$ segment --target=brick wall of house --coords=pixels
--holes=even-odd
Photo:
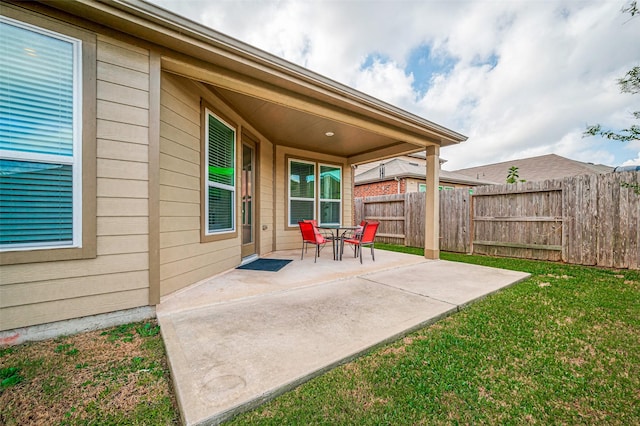
[[[401,193],[405,193],[406,189],[406,179],[400,179],[400,192],[398,192],[398,181],[392,180],[359,185],[355,185],[354,192],[354,197],[365,197],[396,194]]]
[[[357,185],[354,188],[354,197],[364,197],[384,195],[389,195],[410,192],[418,192],[420,184],[426,184],[425,180],[421,180],[410,178],[402,178],[400,181],[400,192],[398,192],[398,181],[393,180]],[[472,186],[461,184],[440,181],[441,190],[443,189],[464,188],[472,188]]]

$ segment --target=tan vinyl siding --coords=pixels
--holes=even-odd
[[[135,143],[145,145],[147,144],[148,135],[148,131],[147,127],[109,121],[97,119],[97,137],[101,140],[108,140]]]
[[[184,231],[195,230],[199,230],[200,225],[199,222],[199,218],[195,217],[161,217],[160,220],[160,225],[162,229],[166,232]]]
[[[174,291],[238,266],[241,260],[241,237],[201,243],[200,215],[201,167],[200,161],[201,149],[201,98],[211,105],[214,110],[237,125],[237,153],[241,153],[241,136],[245,130],[256,139],[257,145],[259,175],[257,179],[260,206],[256,209],[257,219],[256,235],[258,243],[256,250],[261,256],[273,250],[273,144],[265,138],[242,117],[220,99],[201,85],[168,73],[163,73],[161,83],[160,134],[160,266],[161,294],[165,295]],[[237,226],[240,222],[240,208],[238,195]]]
[[[149,96],[147,91],[128,87],[113,83],[104,81],[98,81],[97,84],[98,91],[101,95],[101,100],[120,103],[122,99],[126,99],[128,104],[132,107],[147,109],[149,108]]]
[[[146,235],[148,227],[148,217],[100,217],[97,221],[97,236],[122,235]]]
[[[101,216],[117,217],[132,216],[148,216],[148,204],[145,199],[127,198],[117,198],[113,197],[109,198],[102,197],[98,199],[98,214]]]
[[[274,198],[273,194],[274,188],[273,173],[274,169],[273,160],[273,153],[274,145],[267,141],[263,141],[259,148],[260,174],[259,178],[260,204],[260,210],[256,213],[260,215],[259,226],[256,230],[256,234],[259,239],[259,252],[263,255],[273,251],[274,219]]]
[[[425,183],[411,179],[407,178],[405,183],[406,187],[405,192],[418,192],[419,188],[419,183]]]
[[[82,277],[66,278],[42,282],[42,281],[17,285],[8,285],[0,287],[0,297],[8,306],[18,306],[22,305],[49,302],[51,293],[57,294],[59,299],[75,298],[99,294],[100,284],[103,276],[84,276]],[[148,280],[148,275],[146,271],[135,271],[112,274],[119,279],[113,281],[112,288],[113,291],[127,291],[144,288]]]
[[[98,239],[98,245],[97,247],[98,255],[105,255],[131,253],[138,253],[147,251],[148,239],[147,235],[141,235],[109,236],[103,236]]]
[[[214,244],[190,244],[167,246],[161,249],[162,259],[162,264],[161,269],[167,272],[167,268],[171,263],[174,266],[179,266],[176,262],[205,254],[214,256],[220,251],[232,251],[238,243],[231,240],[225,240]],[[231,241],[231,243],[224,244],[222,243]],[[179,233],[172,233],[175,235],[179,235]],[[171,272],[169,275],[174,276]]]
[[[25,268],[18,265],[10,265],[11,267],[3,267],[2,272],[2,285],[20,285],[24,283],[55,280],[76,277],[107,275],[123,272],[145,270],[147,269],[147,253],[136,253],[134,254],[120,254],[105,256],[99,256],[95,259],[89,260],[74,260],[62,262],[47,262],[32,264]],[[107,284],[101,287],[107,287]],[[106,279],[110,277],[102,277]]]
[[[214,253],[204,256],[207,258],[216,257],[216,264],[209,264],[205,262],[200,263],[201,267],[197,269],[193,269],[187,268],[183,265],[172,265],[173,269],[178,266],[183,267],[186,272],[176,276],[162,279],[162,284],[163,288],[168,291],[174,291],[183,288],[186,283],[195,283],[223,272],[231,269],[237,266],[239,262],[239,249],[236,254],[235,250],[230,256],[227,252]],[[225,254],[230,257],[224,258]]]
[[[161,276],[165,279],[172,278],[181,275],[182,271],[195,271],[199,269],[208,267],[209,263],[208,260],[214,255],[218,261],[230,260],[235,258],[235,254],[226,254],[226,252],[232,252],[232,249],[235,244],[224,244],[222,243],[233,240],[226,240],[223,242],[216,242],[214,250],[200,254],[193,254],[187,257],[170,262],[165,262],[161,267]],[[217,272],[211,272],[208,276],[214,275]],[[215,244],[202,244],[206,246],[213,245]],[[234,264],[228,267],[237,266]]]
[[[102,159],[142,162],[146,164],[148,161],[148,149],[146,145],[116,141],[107,139],[101,139],[97,153],[98,157]]]
[[[130,180],[126,188],[122,188],[122,183],[120,179],[104,178],[99,178],[97,184],[97,193],[99,197],[110,198],[120,196],[128,198],[142,198],[146,196],[147,192],[147,186],[144,181],[136,181]]]
[[[3,308],[2,324],[3,330],[8,330],[29,325],[41,324],[64,319],[75,318],[137,307],[145,305],[148,299],[148,288],[138,290],[103,293],[95,296],[79,297],[53,300],[48,302]],[[26,318],[26,324],[21,318]]]
[[[160,169],[160,182],[167,182],[167,186],[168,185],[190,189],[199,190],[199,184],[200,180],[199,176],[189,176],[182,173],[164,169]]]
[[[97,167],[98,177],[103,177],[114,178],[124,180],[139,180],[146,181],[148,178],[148,170],[145,163],[98,158],[97,161]]]
[[[4,330],[148,305],[148,159],[149,55],[147,51],[98,34],[97,45],[97,165],[97,257],[93,259],[35,263],[3,266],[0,271],[0,330]]]
[[[200,96],[184,87],[190,83],[163,73],[161,80],[160,113],[160,274],[160,294],[164,295],[236,266],[239,262],[240,250],[240,242],[238,238],[216,242],[201,243],[200,218],[200,152],[201,148],[200,133]]]
[[[127,77],[126,81],[121,81],[120,76],[123,70],[127,69],[120,66],[103,62],[98,62],[97,67],[99,74],[103,76],[102,81],[113,82],[124,85],[128,87],[145,91],[148,90],[148,73],[140,72],[129,69],[127,71]]]

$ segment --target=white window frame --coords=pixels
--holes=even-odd
[[[236,223],[237,167],[237,133],[236,128],[209,109],[205,108],[205,163],[204,195],[205,207],[205,236],[227,234],[236,232]],[[211,116],[228,128],[233,132],[233,157],[234,177],[232,186],[209,181],[208,177],[209,157],[209,120]],[[231,191],[232,195],[231,208],[231,215],[232,225],[230,229],[212,230],[209,229],[209,187],[214,187]]]
[[[344,187],[344,168],[339,164],[326,163],[300,159],[296,158],[288,158],[287,167],[287,208],[288,212],[287,223],[289,227],[295,227],[299,225],[292,222],[291,211],[291,201],[313,201],[313,213],[314,217],[312,219],[317,220],[319,225],[323,225],[320,221],[321,217],[320,210],[322,202],[328,202],[339,203],[340,224],[342,223],[343,213]],[[292,162],[308,164],[313,165],[314,169],[314,177],[315,181],[314,188],[314,198],[291,197],[291,166]],[[321,184],[320,177],[321,171],[321,166],[326,166],[340,169],[340,200],[328,199],[321,198]],[[325,225],[331,225],[336,223],[331,222]]]
[[[318,225],[340,225],[342,222],[342,204],[344,191],[343,182],[343,170],[342,166],[334,164],[324,163],[317,163],[317,190],[318,206],[316,214],[318,219]],[[328,166],[326,167],[336,168],[340,170],[340,199],[338,200],[321,198],[322,193],[321,190],[321,166]],[[326,223],[321,222],[321,214],[320,210],[323,202],[335,203],[339,203],[339,222],[337,223],[332,222]]]
[[[298,223],[292,223],[292,214],[291,201],[313,201],[313,209],[314,215],[313,219],[315,220],[317,216],[317,205],[316,201],[318,188],[317,187],[317,181],[318,167],[316,162],[306,160],[302,160],[293,158],[289,158],[287,165],[287,187],[288,225],[293,227],[298,225]],[[291,165],[293,162],[313,165],[314,169],[314,178],[316,181],[314,187],[315,192],[313,198],[297,197],[291,197]]]
[[[0,21],[17,27],[72,44],[73,76],[73,113],[72,124],[73,132],[72,141],[73,153],[72,157],[48,154],[42,154],[8,150],[0,150],[0,159],[20,161],[68,165],[72,165],[72,209],[73,225],[72,242],[65,244],[58,242],[25,243],[0,246],[0,252],[9,251],[19,251],[62,248],[82,248],[82,204],[82,118],[82,41],[78,39],[4,16],[0,16]]]

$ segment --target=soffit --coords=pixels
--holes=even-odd
[[[402,145],[398,140],[358,127],[327,118],[294,109],[289,107],[220,88],[211,88],[253,126],[270,140],[278,144],[343,157],[348,157],[382,149]],[[328,137],[326,132],[332,132],[334,136]],[[421,149],[420,145],[416,146],[415,150]]]

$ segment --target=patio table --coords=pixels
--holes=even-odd
[[[343,225],[318,225],[317,228],[319,229],[328,230],[333,233],[335,230],[335,237],[332,237],[332,241],[334,245],[333,249],[334,256],[334,260],[342,260],[342,254],[340,251],[341,245],[340,243],[346,232],[351,230],[352,231],[356,230],[360,228],[359,226]],[[339,232],[342,231],[342,233]]]

